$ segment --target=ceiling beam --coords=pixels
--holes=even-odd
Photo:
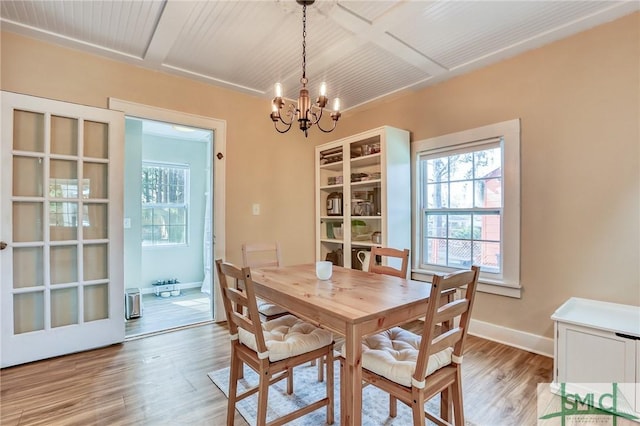
[[[448,69],[412,47],[398,39],[388,32],[388,28],[391,23],[402,22],[412,12],[405,2],[396,6],[384,14],[381,18],[371,22],[340,5],[336,4],[329,12],[328,17],[336,23],[352,33],[358,38],[376,45],[405,62],[410,64],[432,76],[438,75],[447,72]]]
[[[145,62],[157,66],[162,64],[173,46],[175,41],[179,36],[181,31],[196,5],[196,2],[189,2],[173,0],[167,0],[154,32],[144,55]]]

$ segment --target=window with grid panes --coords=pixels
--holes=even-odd
[[[188,165],[143,162],[142,169],[142,186],[141,190],[142,218],[142,246],[187,245],[188,213],[189,171]]]
[[[508,288],[497,292],[519,297],[519,236],[520,232],[519,185],[519,119],[416,142],[414,146],[416,205],[415,266],[417,270],[429,273],[446,273],[476,265],[481,267],[480,283],[502,286]]]
[[[468,269],[473,264],[481,266],[487,272],[499,273],[501,269],[501,218],[503,209],[502,192],[502,150],[498,140],[460,149],[448,150],[422,155],[420,159],[420,172],[423,185],[422,198],[423,220],[422,264]]]

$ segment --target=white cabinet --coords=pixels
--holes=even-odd
[[[618,385],[621,395],[628,403],[633,415],[640,418],[640,307],[578,298],[571,298],[559,308],[551,317],[555,322],[554,373],[554,385],[565,383],[568,390],[581,395],[611,391],[613,382]]]
[[[375,245],[402,249],[411,247],[411,200],[409,132],[386,126],[315,147],[316,217],[316,260],[325,260],[328,253],[342,251],[342,266],[360,268],[360,262],[356,259],[356,253],[361,250],[368,250]]]

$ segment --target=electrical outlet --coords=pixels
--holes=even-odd
[[[260,204],[256,203],[255,202],[252,206],[252,214],[255,215],[260,215]]]

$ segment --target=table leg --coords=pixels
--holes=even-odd
[[[358,326],[347,327],[345,339],[346,356],[344,370],[343,381],[341,384],[341,394],[344,398],[341,402],[341,425],[356,426],[360,426],[362,422],[362,379],[361,360],[362,352],[361,339],[362,337]]]

